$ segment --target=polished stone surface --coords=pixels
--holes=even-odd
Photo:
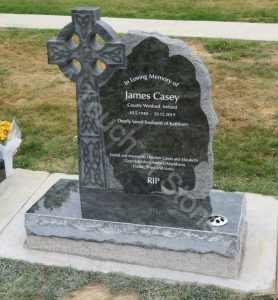
[[[122,192],[82,189],[80,195],[78,181],[68,180],[60,180],[27,212],[42,215],[46,215],[99,220],[114,222],[132,223],[143,225],[164,226],[184,228],[212,230],[206,223],[206,217],[211,216],[212,208],[209,199],[201,199],[193,201],[184,197],[177,197],[162,195],[146,195],[130,194]],[[196,212],[194,216],[190,216],[197,206],[200,210],[200,213]]]
[[[139,43],[127,57],[127,69],[117,70],[112,78],[101,89],[101,101],[103,110],[105,114],[104,125],[104,137],[106,154],[113,168],[114,177],[118,180],[125,192],[148,194],[154,191],[161,191],[161,186],[171,190],[177,191],[181,188],[185,190],[192,190],[195,186],[195,176],[194,169],[199,163],[208,161],[209,127],[207,118],[201,107],[201,88],[197,79],[194,65],[186,58],[180,55],[169,56],[169,48],[167,44],[154,37],[150,36]],[[147,180],[149,176],[160,179],[156,184],[150,184]]]
[[[95,241],[107,241],[118,244],[128,244],[149,247],[182,251],[189,250],[193,252],[206,253],[212,252],[233,258],[239,250],[242,236],[245,210],[245,199],[243,193],[229,193],[212,191],[209,198],[201,201],[184,198],[175,199],[174,197],[153,195],[152,196],[129,194],[121,192],[121,196],[105,191],[93,191],[89,189],[81,192],[81,201],[79,194],[78,180],[61,179],[34,205],[26,212],[25,225],[29,234],[45,236],[54,236]],[[224,215],[229,221],[224,227],[212,227],[206,224],[206,220],[211,214]]]
[[[72,9],[72,22],[63,28],[56,39],[48,41],[48,60],[50,64],[57,64],[65,76],[77,84],[77,111],[80,187],[85,188],[111,190],[120,190],[128,193],[147,194],[157,191],[167,194],[176,194],[181,192],[191,198],[202,199],[208,197],[212,184],[213,171],[212,138],[217,121],[210,97],[210,79],[207,69],[199,59],[191,53],[186,44],[179,40],[174,40],[155,33],[129,32],[120,40],[110,26],[101,20],[99,8],[92,7],[86,8]],[[103,37],[104,45],[99,45],[96,39],[96,33]],[[75,33],[79,36],[79,43],[74,42],[72,38]],[[79,60],[81,68],[76,68],[73,60]],[[101,62],[104,70],[99,67]]]
[[[199,58],[192,54],[187,45],[180,40],[174,40],[156,33],[150,33],[135,31],[130,31],[122,39],[126,46],[127,67],[117,71],[100,89],[106,160],[108,188],[122,190],[128,193],[149,194],[155,191],[162,192],[169,195],[182,194],[193,199],[204,199],[208,197],[213,183],[213,165],[212,140],[217,120],[210,97],[210,79],[208,71]]]
[[[5,167],[4,160],[0,159],[0,183],[6,178]]]

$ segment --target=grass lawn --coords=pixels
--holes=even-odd
[[[69,15],[72,8],[83,6],[100,6],[103,16],[116,17],[142,18],[161,19],[192,20],[238,21],[253,22],[270,22],[274,23],[278,21],[278,4],[277,0],[210,0],[201,0],[197,1],[191,0],[152,0],[154,1],[144,0],[139,1],[133,0],[51,0],[46,1],[38,0],[0,0],[0,12],[15,13],[48,14]]]
[[[155,280],[130,277],[112,273],[106,274],[94,272],[77,271],[70,268],[52,267],[26,263],[4,259],[0,259],[0,300],[27,300],[44,299],[51,300],[61,298],[70,292],[88,284],[102,285],[108,289],[112,294],[133,295],[132,299],[162,300],[237,300],[260,299],[251,295],[240,295],[230,291],[211,286],[204,287],[193,284],[169,284]],[[117,300],[124,300],[121,296]],[[85,298],[89,300],[95,298]],[[267,300],[273,298],[263,298]]]
[[[278,140],[278,98],[278,43],[254,42],[206,39],[186,39],[193,51],[201,57],[208,67],[212,78],[212,95],[219,122],[214,140],[215,168],[215,179],[214,188],[235,191],[253,192],[278,196],[277,181],[278,162],[277,158]],[[23,134],[23,142],[15,158],[15,167],[56,172],[77,173],[76,107],[75,92],[75,85],[62,75],[57,66],[47,65],[46,41],[57,34],[56,30],[0,30],[0,119],[11,119],[15,116]]]

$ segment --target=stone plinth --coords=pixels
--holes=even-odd
[[[243,239],[245,208],[245,198],[243,193],[230,193],[218,191],[212,191],[209,198],[205,202],[211,205],[205,206],[202,200],[189,200],[181,206],[173,197],[152,195],[148,197],[115,192],[85,190],[81,191],[81,198],[77,180],[60,179],[35,205],[28,210],[25,216],[25,225],[28,237],[27,246],[33,248],[51,251],[57,251],[98,258],[161,267],[177,270],[187,271],[233,278],[237,276]],[[210,214],[224,216],[229,220],[226,225],[219,227],[213,227],[207,224],[204,211]],[[213,264],[217,264],[214,268],[210,268]]]

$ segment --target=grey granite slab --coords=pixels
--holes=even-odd
[[[170,38],[153,32],[129,31],[122,39],[126,47],[127,65],[125,69],[118,69],[110,79],[100,89],[101,102],[104,113],[104,130],[105,152],[109,163],[113,168],[113,175],[119,183],[117,188],[129,192],[147,194],[157,190],[170,195],[184,195],[194,199],[204,198],[208,196],[213,184],[213,162],[212,141],[217,120],[211,101],[210,77],[207,68],[197,56],[193,54],[186,43],[180,40]],[[150,176],[158,180],[156,184],[151,184],[147,181]],[[164,99],[172,94],[172,100]],[[115,126],[118,131],[114,133]]]
[[[140,265],[155,268],[159,268],[163,274],[162,270],[173,270],[183,272],[188,272],[224,278],[235,279],[239,277],[243,249],[240,250],[234,258],[229,258],[213,253],[200,254],[196,253],[156,249],[152,249],[145,247],[126,245],[122,245],[103,242],[102,243],[64,238],[37,236],[29,234],[25,242],[24,246],[28,249],[54,252],[75,255],[103,261],[114,262],[127,263],[131,265]]]
[[[28,233],[32,235],[60,237],[82,240],[141,246],[145,247],[197,253],[214,253],[232,258],[239,252],[244,224],[245,208],[245,198],[243,193],[230,193],[218,191],[211,191],[209,198],[204,201],[210,204],[208,209],[201,200],[183,199],[182,203],[173,197],[167,197],[167,201],[163,202],[160,197],[153,196],[145,199],[141,210],[136,195],[120,192],[124,197],[120,197],[113,192],[110,196],[106,191],[92,192],[90,197],[86,191],[87,198],[80,198],[78,180],[71,180],[61,179],[32,207],[28,210],[25,216],[25,226]],[[205,220],[212,214],[222,215],[228,218],[228,223],[221,227],[211,227]]]

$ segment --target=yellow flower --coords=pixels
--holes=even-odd
[[[0,121],[0,141],[5,141],[7,139],[8,135],[8,134],[12,132],[11,125],[12,123],[8,121]]]

